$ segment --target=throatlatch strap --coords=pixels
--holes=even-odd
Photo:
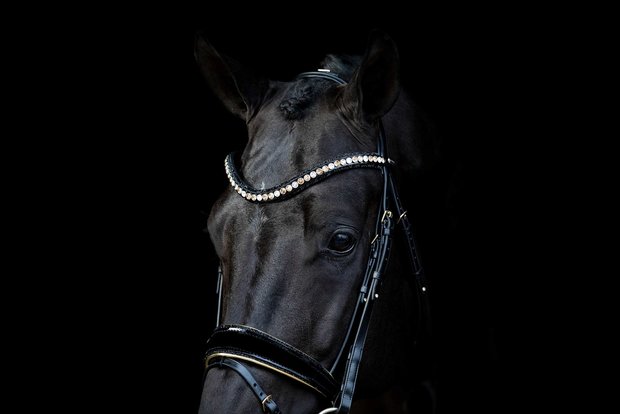
[[[431,335],[431,320],[428,285],[423,268],[418,257],[413,230],[406,211],[403,206],[395,184],[390,175],[390,188],[398,219],[397,226],[400,222],[404,231],[407,244],[410,261],[414,275],[419,311],[419,316],[418,324],[419,330],[424,330],[424,335],[429,339]],[[420,338],[420,334],[415,336]]]

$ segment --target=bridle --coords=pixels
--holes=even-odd
[[[376,232],[371,244],[367,267],[345,338],[334,362],[328,371],[315,359],[289,344],[255,328],[242,325],[220,325],[223,275],[220,265],[218,272],[217,294],[218,298],[217,326],[207,343],[205,377],[211,369],[232,369],[248,384],[260,403],[264,412],[273,414],[282,413],[271,395],[264,391],[243,363],[262,367],[306,386],[332,405],[318,414],[338,413],[348,414],[352,404],[358,373],[374,305],[379,296],[379,290],[388,262],[395,226],[400,224],[404,230],[418,298],[419,316],[418,330],[425,329],[427,334],[430,328],[430,318],[427,283],[416,252],[412,228],[397,191],[389,166],[394,162],[387,158],[385,132],[379,122],[379,136],[376,153],[358,153],[341,155],[306,170],[297,176],[275,187],[258,190],[246,183],[236,169],[233,154],[225,159],[225,169],[232,188],[242,197],[251,202],[258,203],[276,202],[287,199],[334,174],[354,168],[373,168],[381,170],[383,182],[382,193],[376,224]],[[340,85],[347,83],[334,74],[324,71],[301,73],[297,78],[319,78],[331,80]],[[342,382],[337,382],[334,376],[346,353]]]

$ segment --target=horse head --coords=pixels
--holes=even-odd
[[[209,341],[208,374],[205,379],[200,414],[261,412],[311,413],[344,403],[342,382],[353,380],[356,399],[396,398],[403,410],[408,401],[406,385],[411,379],[411,348],[420,329],[420,287],[408,263],[406,243],[382,244],[406,214],[387,199],[395,182],[405,181],[422,162],[415,137],[417,125],[413,102],[400,90],[398,50],[393,40],[379,31],[371,36],[364,56],[326,56],[318,72],[305,73],[288,82],[266,79],[218,52],[202,35],[196,38],[196,58],[209,85],[227,109],[247,123],[248,139],[242,153],[230,155],[223,164],[231,184],[213,206],[208,221],[208,231],[221,263],[219,327]],[[361,323],[370,323],[360,349],[353,348]],[[385,265],[390,248],[392,259],[381,280],[372,281]],[[375,305],[372,317],[363,315],[370,300]],[[360,354],[357,361],[349,355],[354,350]]]

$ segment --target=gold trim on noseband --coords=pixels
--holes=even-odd
[[[255,359],[248,357],[238,355],[234,354],[226,353],[220,352],[222,353],[215,353],[208,356],[205,363],[208,366],[211,359],[218,357],[224,357],[246,361],[255,364],[273,371],[290,378],[308,387],[313,389],[323,396],[329,399],[329,397],[312,385],[302,379],[295,376],[279,369]]]

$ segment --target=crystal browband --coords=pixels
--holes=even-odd
[[[255,189],[243,181],[238,173],[234,163],[234,158],[233,154],[229,154],[225,160],[225,168],[227,176],[233,189],[242,197],[249,201],[256,202],[265,202],[280,201],[296,194],[312,185],[321,181],[334,173],[354,168],[376,168],[386,163],[386,159],[374,153],[356,153],[354,154],[347,154],[340,157],[325,162],[307,170],[277,186],[272,187],[268,189]]]

